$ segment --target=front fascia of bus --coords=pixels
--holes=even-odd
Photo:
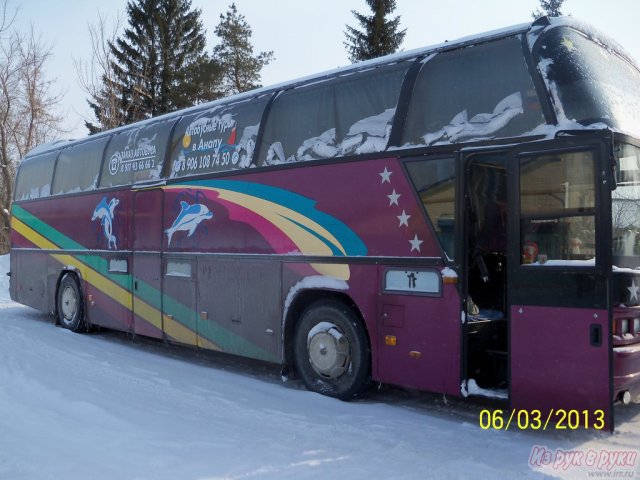
[[[624,133],[614,135],[612,162],[615,169],[611,175],[612,275],[611,294],[613,349],[613,389],[616,399],[625,401],[640,394],[638,375],[640,371],[640,147],[640,68],[618,45],[580,26],[551,25],[537,38],[532,49],[533,57],[550,95],[557,117],[559,130],[576,130],[586,128],[605,128]]]
[[[616,187],[612,192],[612,261],[613,265],[612,300],[613,365],[614,369],[614,390],[619,400],[626,402],[640,395],[640,319],[640,142],[629,138],[618,137],[614,149]]]

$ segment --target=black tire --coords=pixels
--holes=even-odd
[[[84,318],[84,307],[82,294],[76,276],[71,273],[65,273],[61,280],[58,290],[57,299],[57,315],[58,321],[61,326],[74,332],[78,332],[86,329]]]
[[[304,310],[296,327],[294,337],[294,359],[296,371],[309,390],[343,400],[347,400],[360,393],[368,382],[370,374],[370,350],[368,340],[359,318],[350,308],[340,302],[331,300],[322,300],[314,303]]]

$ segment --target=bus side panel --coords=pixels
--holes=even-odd
[[[116,191],[105,194],[100,193],[79,197],[71,197],[53,198],[48,201],[23,204],[14,209],[14,215],[39,235],[35,244],[40,248],[50,248],[66,250],[106,250],[113,251],[129,249],[130,191]]]
[[[281,264],[278,260],[246,260],[226,259],[214,256],[203,256],[198,258],[197,279],[197,331],[201,347],[273,362],[280,362],[280,349],[281,327],[280,314],[282,307],[280,302]]]
[[[372,379],[386,383],[460,396],[460,300],[455,284],[442,285],[441,295],[423,296],[408,294],[385,294],[381,287],[385,268],[372,265],[321,264],[326,275],[318,275],[317,266],[306,263],[285,263],[283,271],[283,296],[286,310],[306,291],[313,291],[324,294],[310,296],[310,301],[327,296],[350,299],[362,317],[371,348]],[[440,278],[439,269],[431,269]],[[289,318],[290,322],[297,322],[300,318]],[[395,342],[388,342],[386,337],[393,337]],[[349,280],[342,280],[336,275],[341,275]],[[333,267],[333,275],[328,274]],[[293,332],[292,324],[288,332]]]
[[[162,307],[163,306],[162,328],[168,340],[177,343],[194,346],[198,345],[196,319],[197,315],[196,306],[196,281],[195,277],[196,259],[187,257],[172,257],[166,260],[164,267]]]
[[[93,283],[85,280],[83,283],[85,310],[89,324],[126,332],[132,331],[131,316],[131,296],[128,290],[121,289],[117,292],[113,291],[113,285],[107,286],[108,291],[103,291],[104,285],[97,286]]]
[[[14,250],[11,255],[12,265],[12,271],[15,272],[12,276],[12,299],[20,303],[44,312],[48,312],[50,303],[49,298],[50,294],[48,286],[47,275],[47,270],[48,254],[43,252]]]
[[[460,396],[461,320],[460,299],[454,284],[442,284],[440,294],[431,296],[419,295],[410,292],[398,293],[385,292],[383,283],[380,298],[378,321],[379,325],[377,341],[379,345],[378,370],[381,381],[388,383],[456,396]],[[440,277],[440,269],[431,271],[421,270]],[[380,277],[384,283],[385,268],[380,268]],[[407,271],[408,275],[418,273]],[[394,270],[403,271],[408,269],[404,268]],[[411,284],[407,284],[408,291]]]
[[[416,258],[441,256],[441,250],[426,224],[422,211],[397,159],[388,159],[315,166],[244,175],[229,179],[196,180],[181,184],[171,184],[165,187],[165,236],[164,250],[176,252],[248,253],[255,254],[296,254],[332,257],[398,256]]]

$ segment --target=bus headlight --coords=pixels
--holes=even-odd
[[[621,327],[621,331],[618,333],[622,336],[623,336],[629,332],[629,320],[627,319],[622,319],[620,323]]]

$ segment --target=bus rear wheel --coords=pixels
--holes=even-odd
[[[361,392],[369,379],[370,369],[370,351],[366,335],[357,315],[348,307],[338,301],[320,301],[311,305],[304,311],[296,328],[294,338],[294,358],[296,370],[308,389],[332,397],[347,400]]]
[[[57,297],[57,315],[59,323],[65,328],[74,332],[78,332],[85,327],[84,318],[84,311],[81,291],[76,276],[71,273],[65,273],[61,280]]]

